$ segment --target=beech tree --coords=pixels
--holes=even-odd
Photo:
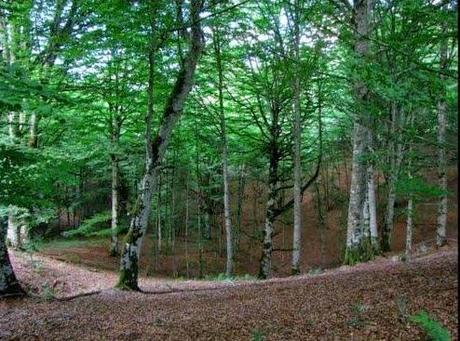
[[[142,241],[146,231],[149,217],[152,196],[155,185],[157,168],[165,153],[173,129],[181,114],[186,99],[192,87],[195,70],[203,48],[203,35],[199,16],[203,5],[202,0],[192,0],[190,10],[190,25],[191,29],[189,50],[184,58],[175,83],[167,100],[164,108],[157,135],[152,138],[151,128],[153,112],[153,82],[154,52],[150,46],[149,57],[148,111],[146,117],[146,149],[145,172],[141,185],[140,193],[136,202],[130,227],[124,244],[124,248],[121,256],[120,275],[117,286],[124,289],[139,290],[138,283],[138,263]],[[155,27],[153,22],[151,31],[154,32]],[[158,13],[153,12],[153,18]]]

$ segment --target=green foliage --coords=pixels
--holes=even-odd
[[[223,281],[227,282],[238,281],[252,281],[257,280],[257,277],[253,276],[249,274],[245,274],[241,276],[228,276],[224,273],[220,273],[216,275],[205,275],[203,279],[207,281]]]
[[[359,245],[352,247],[347,247],[345,250],[345,254],[343,264],[351,266],[361,262],[365,262],[374,259],[378,251],[374,247],[371,242],[369,238],[364,240],[364,237],[362,241]]]
[[[431,318],[428,313],[424,311],[421,311],[416,314],[409,317],[410,321],[416,324],[425,331],[430,340],[435,341],[450,341],[451,339],[450,335],[448,330],[444,327],[437,321]]]
[[[265,334],[257,329],[253,329],[251,332],[251,340],[254,341],[264,341],[266,338]]]
[[[110,229],[100,229],[106,226],[110,222],[111,216],[110,212],[102,212],[96,214],[92,217],[83,221],[81,225],[76,229],[63,232],[63,236],[67,238],[80,237],[105,236],[110,235]]]
[[[442,196],[446,194],[443,190],[438,187],[428,183],[427,181],[420,177],[411,177],[413,178],[405,177],[401,177],[396,184],[396,192],[399,196],[406,197],[412,195],[415,200],[425,200]]]

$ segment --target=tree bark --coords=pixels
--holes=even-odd
[[[369,121],[367,110],[368,98],[368,88],[360,75],[354,84],[354,96],[357,112],[354,119],[352,169],[349,200],[347,227],[347,235],[345,257],[345,264],[353,264],[361,257],[360,250],[363,239],[362,229],[363,217],[363,207],[366,190],[366,180],[367,166],[364,157],[368,147],[368,127],[365,126]],[[353,14],[353,21],[355,32],[354,49],[358,63],[366,63],[365,59],[368,54],[368,42],[371,0],[354,1]]]
[[[293,193],[294,204],[293,211],[294,220],[293,231],[293,246],[291,272],[293,275],[300,274],[300,268],[301,238],[302,216],[302,208],[301,204],[302,198],[301,185],[302,181],[301,160],[301,123],[300,90],[300,59],[299,50],[300,40],[299,17],[298,13],[299,1],[295,1],[294,18],[294,57],[296,64],[296,68],[293,85],[294,101],[294,106],[293,135],[294,140],[293,147],[293,159],[294,163],[293,178],[294,178]]]
[[[120,126],[117,114],[112,112],[111,133],[111,141],[112,145],[111,162],[112,180],[111,189],[112,193],[111,204],[112,208],[111,213],[111,235],[110,256],[116,256],[119,252],[118,237],[119,203],[119,189],[120,185],[119,182],[120,178],[119,173],[119,164],[117,152],[116,148],[118,147],[120,134]]]
[[[203,34],[200,23],[200,13],[203,5],[201,0],[192,0],[190,9],[191,25],[191,43],[189,51],[185,57],[173,88],[166,103],[161,120],[159,131],[154,139],[150,139],[150,129],[153,113],[153,52],[149,56],[149,71],[148,110],[146,117],[146,158],[145,173],[141,185],[140,191],[127,236],[121,258],[119,278],[117,287],[129,290],[140,290],[138,286],[138,263],[142,241],[147,228],[153,189],[155,188],[157,168],[163,158],[174,127],[180,116],[187,97],[192,88],[195,70],[200,56],[204,47]]]
[[[223,199],[224,203],[224,220],[226,235],[226,276],[229,277],[233,275],[233,236],[231,216],[229,179],[228,164],[228,143],[227,139],[223,91],[223,68],[221,54],[221,47],[220,32],[218,27],[213,27],[213,41],[218,77],[218,87],[219,109],[222,156],[223,188],[224,187]]]
[[[448,212],[447,181],[447,170],[446,149],[445,145],[446,141],[446,131],[447,123],[446,112],[447,108],[446,101],[446,91],[444,87],[445,77],[443,74],[447,71],[447,40],[444,38],[441,43],[440,52],[440,70],[441,68],[440,78],[442,89],[437,106],[437,118],[438,124],[437,129],[438,157],[438,178],[439,186],[443,193],[438,202],[436,239],[436,243],[438,247],[443,246],[446,242],[447,216]],[[446,30],[444,24],[443,31],[444,33]]]
[[[409,260],[412,254],[412,246],[413,226],[413,222],[414,208],[413,197],[414,196],[410,195],[408,200],[407,209],[406,233],[405,248],[405,252],[406,260]]]
[[[3,218],[0,218],[0,297],[11,296],[21,296],[26,294],[21,287],[15,275],[9,258],[6,242],[7,224]]]
[[[367,183],[368,191],[368,198],[369,220],[369,226],[370,232],[371,244],[375,252],[378,252],[379,246],[378,236],[377,219],[377,205],[375,183],[375,175],[374,168],[371,163],[368,167],[368,185]]]
[[[385,217],[384,225],[382,233],[382,238],[381,251],[389,251],[391,248],[392,235],[394,223],[394,208],[396,200],[396,182],[398,181],[403,154],[403,148],[401,132],[403,127],[404,118],[403,113],[397,106],[397,105],[394,101],[391,105],[391,131],[389,153],[390,151],[390,172],[388,180],[388,193]]]
[[[278,189],[278,167],[279,159],[277,147],[275,142],[271,142],[271,146],[269,172],[268,187],[268,197],[266,207],[266,214],[263,234],[262,255],[260,261],[260,265],[258,277],[261,279],[265,279],[270,276],[271,268],[271,261],[273,249],[273,234],[274,222],[276,218],[277,195]]]

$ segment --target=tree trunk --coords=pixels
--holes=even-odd
[[[19,283],[16,278],[10,261],[6,244],[7,224],[4,219],[0,218],[0,297],[11,296],[21,296],[25,294]]]
[[[109,252],[111,256],[115,256],[119,254],[118,237],[118,233],[119,207],[119,186],[120,188],[119,179],[120,179],[119,172],[119,165],[118,158],[116,150],[112,150],[111,157],[112,179],[112,194],[111,203],[112,207],[111,220],[111,243]],[[117,115],[114,113],[112,113],[112,120],[111,135],[112,149],[116,149],[118,146],[120,133],[120,129]]]
[[[406,231],[406,235],[405,252],[406,260],[409,260],[411,256],[412,252],[412,247],[413,225],[413,219],[414,211],[413,213],[414,208],[413,197],[411,194],[408,201],[407,210],[407,214]]]
[[[293,191],[293,198],[294,202],[293,213],[294,218],[293,233],[293,246],[291,272],[294,276],[295,275],[300,273],[301,235],[302,219],[302,205],[301,207],[302,195],[301,188],[302,184],[301,157],[301,123],[300,90],[300,62],[299,49],[300,41],[299,18],[298,11],[299,1],[295,1],[294,20],[294,57],[296,64],[296,70],[293,85],[294,101],[293,138],[293,155],[294,165],[293,176],[294,180]]]
[[[220,33],[218,27],[213,27],[213,41],[218,77],[218,89],[219,107],[220,129],[221,137],[222,159],[223,183],[224,191],[223,195],[224,207],[224,220],[226,235],[226,276],[230,277],[233,272],[233,241],[230,202],[229,176],[228,169],[228,145],[226,131],[225,112],[224,108],[223,89],[223,68],[221,56],[221,48]]]
[[[189,231],[189,177],[187,172],[186,183],[186,190],[185,197],[186,195],[185,202],[185,251],[186,271],[186,276],[188,279],[190,275],[189,266],[189,253],[188,249],[189,235],[188,229]]]
[[[325,213],[328,211],[323,209],[324,205],[323,201],[321,197],[320,187],[322,179],[321,178],[315,183],[316,201],[316,208],[318,215],[318,226],[320,237],[320,264],[322,268],[324,268],[325,262],[326,231],[327,227]]]
[[[378,237],[377,220],[377,205],[375,185],[375,179],[374,168],[371,163],[368,168],[368,182],[367,186],[368,188],[368,198],[369,220],[369,224],[371,243],[374,251],[378,253],[379,245]]]
[[[240,247],[242,231],[241,232],[242,226],[242,210],[244,198],[245,188],[246,183],[245,178],[245,168],[244,163],[240,168],[239,180],[238,183],[237,206],[237,218],[236,216],[237,224],[235,233],[236,243],[236,253],[237,253]]]
[[[438,156],[438,176],[439,186],[443,193],[439,200],[438,205],[437,219],[436,242],[438,247],[443,246],[446,242],[446,233],[448,209],[447,184],[447,171],[446,148],[445,144],[446,142],[446,129],[447,123],[446,112],[447,108],[446,101],[446,90],[443,88],[439,97],[439,100],[437,104],[437,118],[438,124],[437,128]],[[440,66],[441,72],[440,76],[442,84],[446,81],[443,73],[447,68],[447,39],[442,39],[440,51]],[[443,25],[443,31],[445,31],[445,25]],[[440,86],[444,87],[444,83]]]
[[[146,118],[146,159],[145,172],[130,227],[125,241],[121,259],[119,279],[117,287],[129,290],[140,290],[138,286],[138,263],[142,241],[147,228],[153,189],[155,188],[157,168],[163,158],[174,127],[182,112],[187,96],[192,88],[195,70],[204,46],[203,37],[200,22],[200,13],[203,5],[201,0],[192,0],[190,9],[191,25],[191,44],[190,49],[185,57],[173,88],[168,98],[161,120],[159,132],[152,141],[150,134],[153,112],[153,53],[149,53],[149,68],[148,111]]]
[[[159,174],[158,179],[157,188],[158,192],[157,203],[157,243],[158,255],[160,255],[162,251],[162,232],[161,213],[161,209],[162,205],[161,194],[162,187],[161,186],[161,174]]]
[[[389,251],[391,248],[391,240],[394,223],[394,208],[396,200],[396,183],[398,180],[403,154],[401,136],[401,132],[404,120],[403,112],[399,109],[394,101],[391,106],[391,131],[389,153],[390,151],[390,172],[388,182],[388,193],[385,217],[384,225],[382,233],[382,240],[381,251]]]
[[[38,146],[38,126],[39,118],[36,113],[32,113],[29,120],[30,127],[29,130],[29,139],[28,143],[29,147],[33,148],[37,148]]]
[[[366,85],[362,79],[358,77],[354,84],[354,96],[357,112],[354,120],[353,137],[353,146],[352,169],[349,200],[346,247],[345,258],[345,264],[352,264],[361,259],[360,250],[363,239],[362,231],[363,207],[366,189],[366,180],[367,166],[364,158],[368,145],[368,129],[365,125],[369,121],[367,112],[368,96],[368,90]],[[354,1],[354,20],[355,36],[354,49],[359,62],[365,64],[365,58],[368,53],[368,43],[370,11],[371,0]]]
[[[265,279],[270,276],[271,268],[271,262],[273,247],[273,233],[274,223],[276,216],[276,209],[278,185],[278,154],[276,149],[272,146],[272,149],[270,157],[270,166],[269,170],[268,197],[266,208],[266,214],[263,234],[262,255],[260,261],[260,265],[258,277],[261,279]]]

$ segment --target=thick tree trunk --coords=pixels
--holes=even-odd
[[[352,264],[356,262],[356,257],[360,257],[355,253],[359,252],[358,248],[360,247],[363,240],[362,226],[363,220],[363,207],[365,199],[367,171],[366,166],[363,161],[363,157],[366,149],[366,129],[360,123],[355,123],[353,135],[353,153],[351,179],[349,201],[347,228],[346,250],[345,259],[345,264]]]
[[[369,122],[367,110],[368,94],[368,88],[360,76],[354,85],[354,96],[357,112],[354,120],[353,137],[353,146],[352,169],[349,200],[346,247],[345,258],[345,264],[353,264],[361,258],[360,251],[363,238],[362,230],[363,216],[363,207],[366,191],[367,166],[364,157],[368,147],[368,128],[364,125]],[[368,53],[368,45],[369,25],[371,6],[371,0],[362,0],[360,1],[355,1],[353,11],[354,15],[353,20],[355,31],[355,37],[354,48],[357,60],[361,63],[365,63],[365,58]]]
[[[438,124],[437,128],[438,156],[438,180],[440,189],[444,192],[440,198],[438,204],[437,220],[436,241],[438,247],[443,246],[446,242],[447,214],[448,214],[447,179],[447,170],[446,149],[445,145],[446,141],[446,132],[447,122],[446,113],[447,107],[445,98],[446,94],[444,88],[439,96],[439,100],[437,106],[437,116]],[[447,40],[443,39],[440,50],[440,68],[444,73],[447,68]],[[445,80],[445,76],[441,73],[440,78],[443,83]]]
[[[261,279],[265,279],[270,276],[273,247],[273,240],[274,224],[276,217],[277,194],[278,190],[278,163],[279,159],[277,150],[272,145],[272,149],[270,157],[270,162],[268,187],[268,198],[266,206],[266,214],[263,235],[262,253],[260,261],[260,265],[258,277]]]
[[[19,283],[16,278],[10,261],[6,244],[7,225],[6,221],[2,218],[0,218],[0,297],[11,296],[20,296],[25,294]]]
[[[153,52],[149,56],[149,69],[148,112],[146,118],[146,157],[145,174],[141,184],[141,188],[131,222],[130,228],[126,238],[121,258],[119,279],[117,287],[130,290],[139,290],[138,283],[138,263],[142,241],[146,231],[151,207],[152,192],[155,186],[157,167],[163,158],[174,127],[182,112],[184,104],[189,93],[192,88],[195,70],[204,46],[203,37],[200,22],[200,13],[203,5],[201,0],[192,0],[190,9],[191,25],[191,46],[183,62],[174,86],[168,99],[161,120],[159,131],[154,140],[150,138],[150,128],[153,112]]]

